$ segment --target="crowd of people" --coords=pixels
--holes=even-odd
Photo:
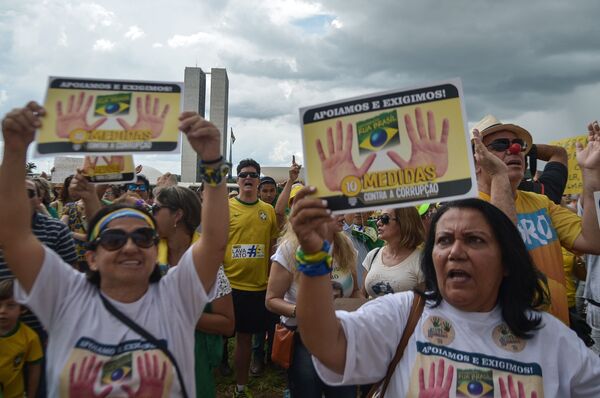
[[[582,172],[583,192],[570,203],[563,194],[568,176],[566,151],[559,147],[535,143],[527,129],[486,116],[473,128],[472,141],[479,198],[435,204],[332,215],[325,201],[314,197],[315,189],[299,181],[300,166],[293,159],[286,182],[261,175],[260,163],[248,158],[236,164],[237,192],[228,192],[226,181],[230,166],[221,156],[221,132],[194,111],[180,114],[180,129],[200,158],[201,190],[179,186],[176,176],[167,172],[153,184],[140,173],[134,182],[123,185],[92,185],[79,170],[60,184],[26,174],[27,150],[48,112],[34,101],[7,114],[2,121],[4,153],[0,173],[0,398],[45,396],[78,397],[216,397],[214,373],[234,374],[233,397],[251,397],[250,376],[260,376],[271,362],[276,326],[294,332],[284,395],[294,397],[363,397],[378,388],[381,396],[441,397],[482,396],[514,397],[600,397],[600,230],[593,193],[600,191],[600,127],[596,121],[588,125],[588,144],[577,148],[577,160]],[[547,162],[542,170],[535,170],[537,159]],[[234,348],[230,367],[229,346]]]

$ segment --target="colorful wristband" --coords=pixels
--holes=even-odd
[[[210,186],[216,186],[220,184],[225,181],[231,167],[231,163],[224,162],[214,165],[208,165],[203,162],[199,162],[199,166],[198,167],[200,176],[202,181]]]

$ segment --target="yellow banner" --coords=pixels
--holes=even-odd
[[[585,147],[588,142],[588,135],[581,135],[550,142],[551,145],[560,146],[566,150],[568,154],[568,178],[566,187],[564,193],[565,195],[576,194],[581,194],[583,190],[583,183],[581,171],[576,159],[576,143],[579,142]]]

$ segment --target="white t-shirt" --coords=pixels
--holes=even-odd
[[[503,322],[499,306],[487,313],[462,312],[444,302],[432,309],[426,306],[388,387],[386,397],[420,397],[420,376],[426,390],[429,385],[432,370],[436,385],[439,381],[438,369],[444,365],[444,378],[440,385],[444,385],[450,375],[449,390],[439,397],[500,397],[500,377],[506,387],[509,374],[518,392],[518,382],[522,382],[527,398],[535,391],[538,397],[600,397],[600,358],[587,348],[579,338],[559,320],[546,313],[541,314],[543,327],[535,332],[533,339],[523,340],[513,335]],[[333,372],[313,358],[318,375],[328,384],[335,385],[371,384],[383,378],[397,348],[414,297],[412,291],[382,296],[369,302],[355,312],[336,311],[347,339],[346,362],[343,376]],[[431,396],[422,391],[423,396]]]
[[[287,240],[277,247],[276,251],[271,257],[271,261],[277,262],[293,275],[293,280],[290,287],[284,296],[284,301],[292,304],[296,303],[297,292],[298,284],[296,280],[294,271],[296,266],[295,255],[296,247],[293,247]],[[342,297],[350,297],[354,290],[354,279],[350,269],[342,270],[336,266],[336,262],[334,257],[333,262],[333,270],[331,274],[331,280],[335,298]],[[288,326],[297,326],[297,321],[293,318],[289,318],[282,315],[280,318],[282,323]],[[289,259],[293,259],[292,263]]]
[[[368,272],[365,281],[365,287],[367,292],[370,297],[375,297],[391,293],[396,293],[411,290],[424,281],[424,277],[420,270],[421,249],[417,248],[406,258],[399,263],[391,266],[384,265],[382,258],[384,248],[371,250],[367,255],[362,266]]]
[[[46,248],[43,265],[28,296],[17,282],[15,289],[15,299],[30,308],[37,315],[48,332],[46,379],[48,386],[48,397],[74,397],[98,395],[110,391],[108,397],[127,396],[126,392],[136,393],[141,388],[148,389],[145,396],[164,397],[182,396],[181,390],[174,366],[162,352],[130,329],[105,309],[100,297],[99,289],[87,281],[85,275],[76,271],[53,252]],[[194,267],[191,250],[187,250],[182,257],[178,266],[172,269],[157,283],[150,284],[147,292],[136,302],[124,304],[106,297],[114,306],[157,338],[167,342],[167,346],[177,361],[189,396],[195,396],[194,360],[194,333],[195,325],[207,303],[214,298],[217,283],[213,284],[210,295],[206,294]],[[154,371],[155,362],[159,370]]]

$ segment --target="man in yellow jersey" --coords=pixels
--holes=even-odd
[[[235,376],[237,385],[233,397],[252,397],[247,387],[251,357],[252,334],[265,331],[268,325],[269,314],[265,306],[265,298],[267,286],[270,256],[273,250],[279,232],[274,207],[258,199],[258,189],[260,174],[260,165],[252,159],[246,159],[241,161],[237,167],[239,194],[229,200],[230,217],[228,246],[226,250],[224,265],[226,274],[231,284],[236,324]]]
[[[581,253],[600,253],[600,231],[595,209],[592,205],[586,208],[582,218],[554,203],[545,196],[516,189],[523,178],[525,169],[525,156],[531,147],[532,138],[529,132],[521,127],[513,124],[504,124],[489,114],[477,124],[473,131],[478,188],[482,199],[489,201],[501,209],[515,222],[528,249],[537,267],[547,276],[551,297],[551,305],[550,312],[568,325],[569,319],[564,271],[562,262],[561,247]],[[600,128],[596,122],[588,126],[590,142],[586,148],[578,148],[577,160],[582,171],[584,189],[583,194],[586,199],[593,203],[593,191],[600,191]]]

